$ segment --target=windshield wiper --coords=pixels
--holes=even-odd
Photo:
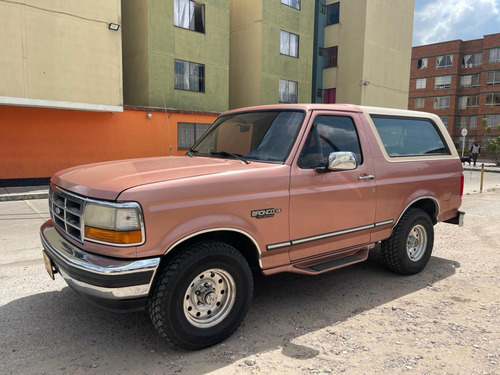
[[[250,163],[244,156],[240,154],[232,153],[224,151],[221,151],[217,152],[210,152],[211,155],[219,155],[225,157],[232,157],[236,159],[238,159],[242,161],[246,164],[250,164]]]
[[[188,157],[193,157],[193,153],[195,155],[199,153],[198,151],[193,149],[194,148],[190,148],[187,152],[186,155],[190,156]]]

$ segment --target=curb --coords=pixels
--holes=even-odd
[[[48,197],[48,193],[11,193],[13,194],[8,194],[0,195],[0,202],[11,201],[27,200],[40,199],[47,199]]]
[[[486,173],[500,173],[500,169],[491,169],[485,168],[484,171]],[[481,172],[481,169],[479,168],[468,168],[464,167],[463,170],[464,171],[470,171]]]

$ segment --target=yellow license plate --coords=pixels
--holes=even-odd
[[[48,256],[45,251],[43,251],[43,255],[44,259],[45,267],[50,277],[54,280],[55,280],[54,274],[54,270],[51,259]]]

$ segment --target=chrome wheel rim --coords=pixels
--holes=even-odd
[[[428,240],[427,236],[427,232],[423,225],[418,224],[412,228],[408,236],[406,244],[407,254],[410,260],[414,262],[418,261],[422,258],[425,253],[427,246]]]
[[[236,293],[236,286],[233,278],[227,271],[220,269],[209,269],[197,275],[191,282],[185,293],[183,306],[185,315],[188,321],[196,327],[205,328],[213,327],[222,321],[229,313],[234,306]]]

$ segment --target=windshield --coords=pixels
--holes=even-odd
[[[282,163],[286,160],[295,141],[305,115],[303,111],[266,111],[262,112],[251,112],[239,113],[220,117],[194,146],[190,151],[197,156],[221,157],[236,156],[243,157],[248,160]]]

